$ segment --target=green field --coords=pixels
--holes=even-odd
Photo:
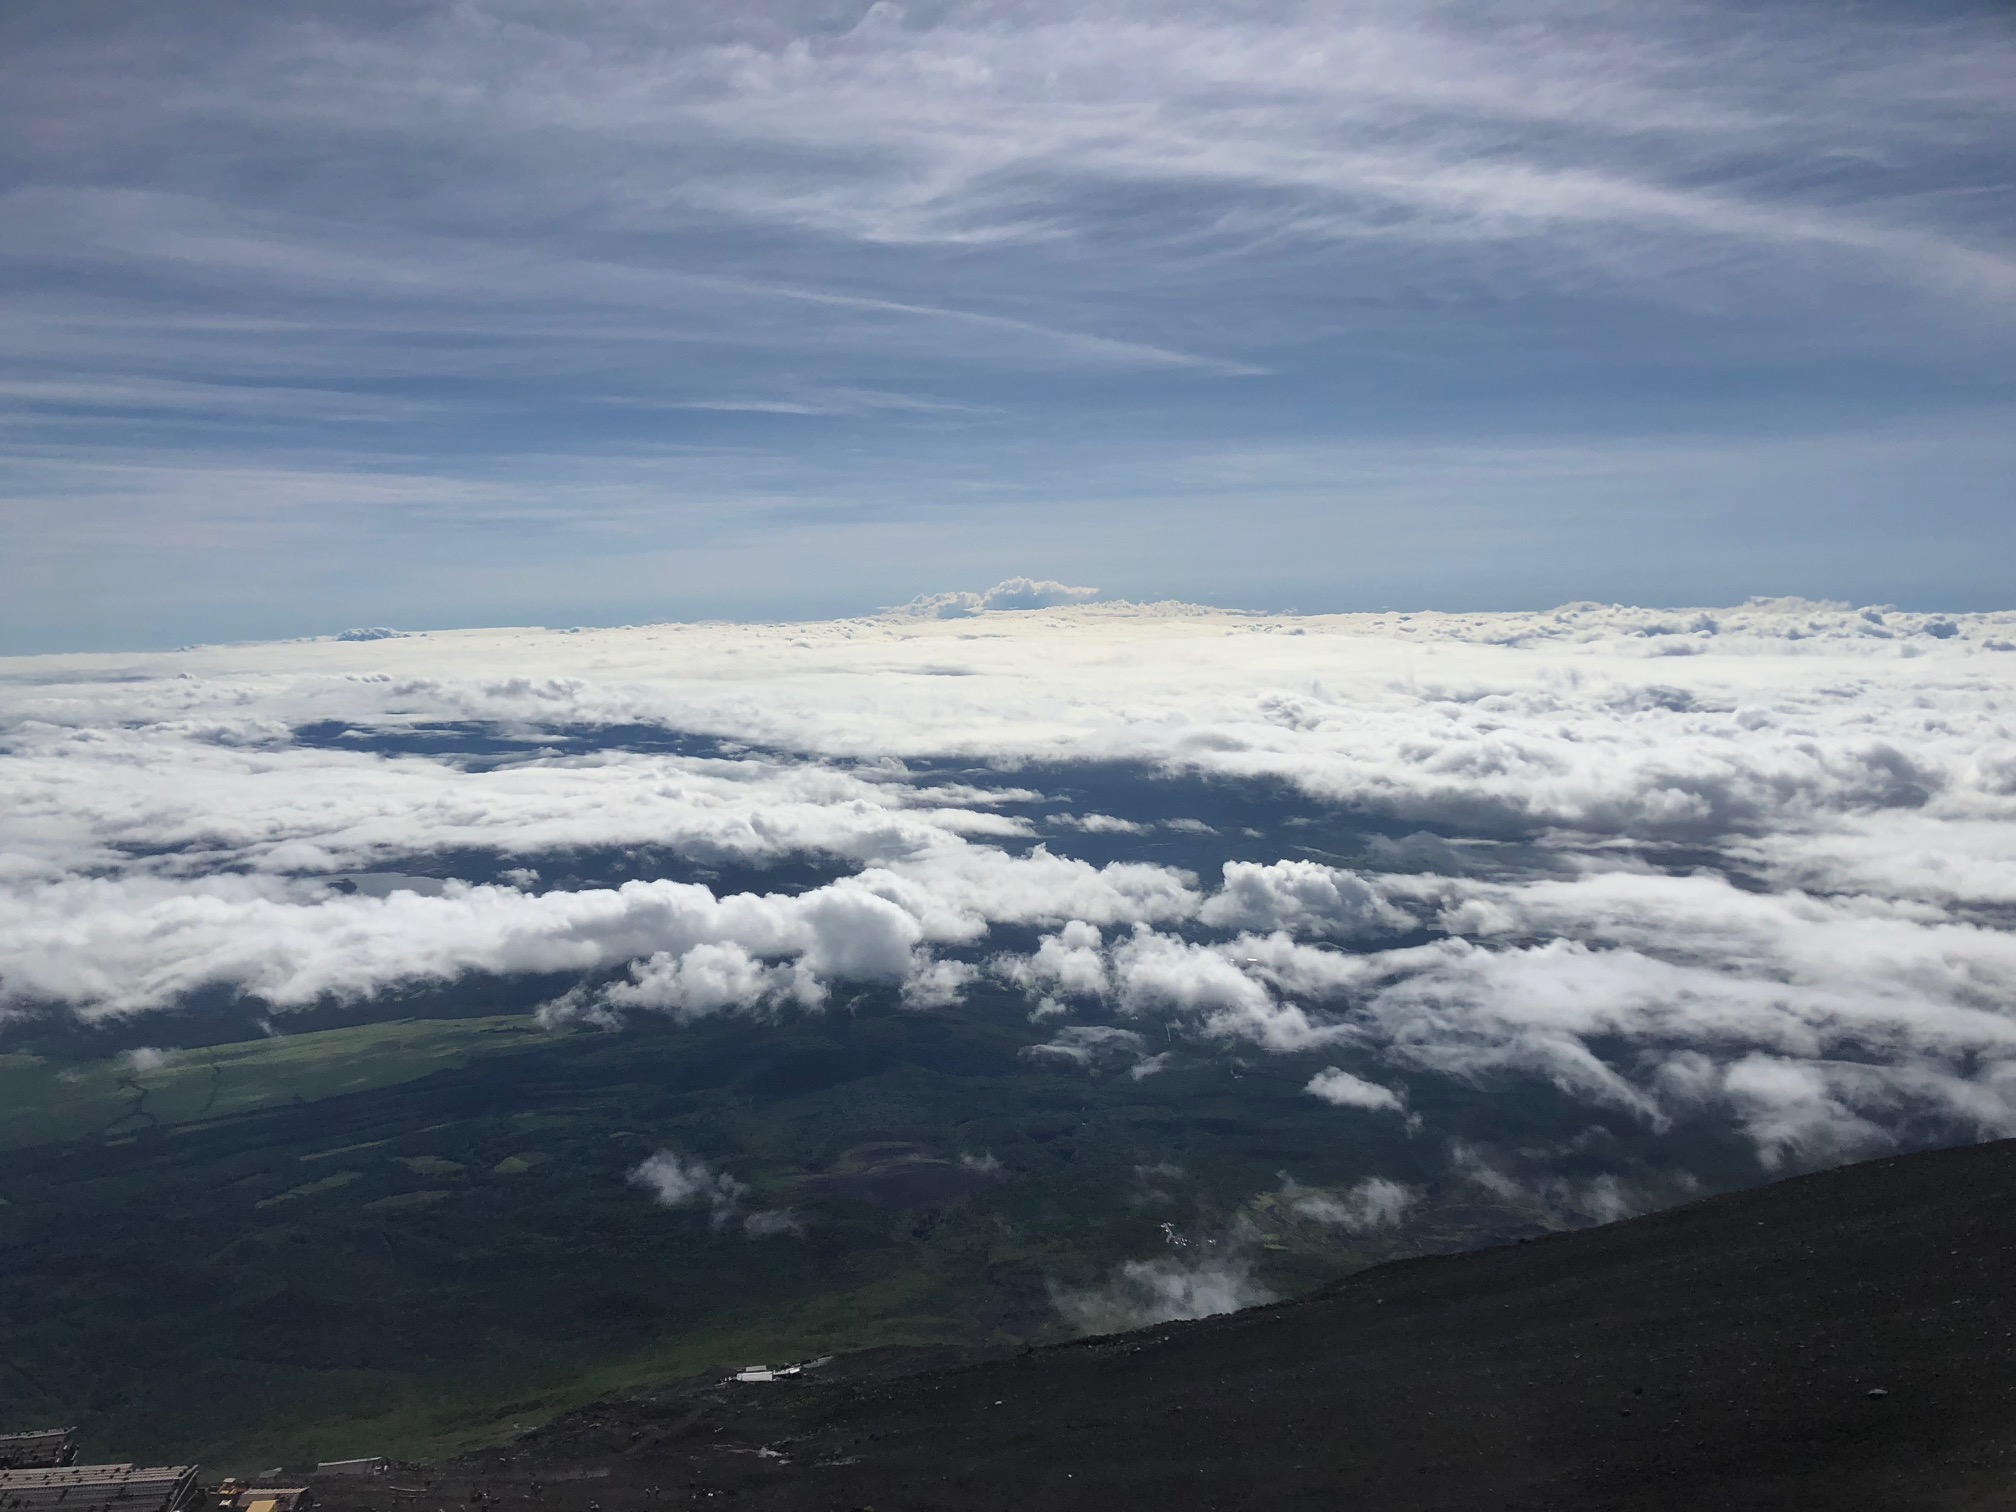
[[[151,1055],[71,1064],[30,1054],[0,1054],[0,1151],[63,1140],[135,1138],[144,1131],[396,1085],[468,1063],[474,1057],[545,1047],[555,1037],[524,1016],[448,1020],[406,1020],[259,1039],[169,1053],[156,1065]]]

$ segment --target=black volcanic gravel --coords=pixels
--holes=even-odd
[[[688,1505],[758,1509],[1049,1509],[1334,1507],[1360,1509],[2016,1509],[2016,1297],[2016,1141],[1859,1164],[1596,1229],[1464,1255],[1383,1265],[1303,1301],[961,1365],[890,1350],[846,1358],[791,1383],[688,1382],[650,1403],[601,1403],[437,1475],[418,1506],[452,1512],[478,1489],[511,1512],[645,1512]]]

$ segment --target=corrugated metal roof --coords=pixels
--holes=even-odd
[[[41,1468],[62,1466],[74,1453],[72,1444],[73,1428],[51,1428],[40,1430],[0,1434],[0,1468]]]
[[[0,1512],[177,1512],[195,1496],[196,1466],[145,1467],[119,1464],[0,1470]]]

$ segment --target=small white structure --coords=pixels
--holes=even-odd
[[[828,1363],[832,1356],[824,1356],[799,1362],[780,1367],[773,1367],[757,1364],[748,1365],[734,1375],[733,1380],[746,1383],[766,1383],[800,1376],[806,1371]]]
[[[390,1460],[381,1456],[366,1457],[323,1462],[318,1463],[315,1470],[317,1476],[371,1477],[386,1474],[390,1469]]]

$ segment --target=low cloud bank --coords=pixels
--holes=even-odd
[[[1542,614],[1265,617],[1175,605],[1083,605],[1089,590],[1021,579],[871,619],[808,625],[476,632],[0,663],[0,1013],[57,1005],[83,1015],[156,1011],[221,988],[279,1009],[485,973],[573,973],[554,1015],[818,1012],[839,987],[880,986],[921,1011],[954,1003],[982,980],[1027,994],[1034,1064],[1148,1076],[1193,1053],[1307,1056],[1308,1093],[1351,1115],[1409,1114],[1423,1077],[1483,1088],[1525,1078],[1656,1133],[1703,1119],[1746,1138],[1767,1167],[1837,1160],[1917,1139],[2016,1132],[2016,614],[1932,615],[1786,600],[1687,612],[1576,604]],[[1125,785],[1046,797],[1054,761],[1279,794],[1275,828],[1128,806]],[[342,893],[331,879],[464,852],[489,855],[508,884]],[[673,857],[703,878],[542,887],[586,852]],[[1378,831],[1349,859],[1303,843],[1306,814],[1358,816]],[[709,884],[703,869],[813,863],[827,880],[777,889]]]
[[[259,876],[78,878],[0,889],[0,1005],[66,1004],[84,1016],[168,1008],[205,988],[228,988],[283,1009],[482,973],[601,973],[623,967],[624,980],[571,992],[553,1010],[607,1017],[625,1010],[663,1011],[680,1018],[822,1006],[834,983],[892,985],[919,1008],[955,1002],[977,971],[962,963],[933,958],[931,947],[975,943],[998,924],[1042,924],[1080,909],[1104,920],[1181,920],[1199,905],[1188,874],[1119,862],[1102,867],[1036,850],[1025,857],[955,847],[800,892],[716,894],[705,884],[643,879],[615,887],[527,892],[516,886],[449,884],[433,892],[339,893],[320,881]]]
[[[1274,619],[1173,606],[1091,606],[966,623],[901,617],[805,626],[661,626],[566,635],[529,631],[439,633],[391,641],[215,648],[163,656],[38,658],[6,662],[0,716],[1,880],[132,870],[358,871],[403,855],[481,845],[529,857],[572,846],[653,843],[705,860],[761,860],[814,851],[860,862],[890,860],[950,832],[993,843],[1027,832],[980,791],[912,782],[902,760],[951,756],[993,763],[1108,759],[1283,784],[1312,798],[1484,840],[1551,830],[1630,840],[1746,846],[1769,873],[1819,881],[1844,868],[1878,891],[1915,890],[1955,901],[2016,901],[2016,737],[2002,712],[2016,662],[2016,614],[1941,617],[1783,603],[1687,615],[1586,605],[1538,615],[1396,615]],[[473,724],[522,742],[515,759],[483,764],[372,752],[370,737]],[[641,729],[698,732],[746,747],[722,760],[610,748],[568,755],[541,747],[541,736]],[[1349,930],[1352,900],[1310,897],[1303,906]],[[1922,859],[1932,841],[1968,860],[1942,876]],[[360,742],[297,740],[308,728],[354,730]],[[1275,874],[1259,904],[1277,908],[1295,879]]]
[[[1281,1053],[1351,1051],[1362,1069],[1328,1066],[1309,1080],[1308,1093],[1345,1110],[1405,1114],[1407,1100],[1390,1082],[1363,1074],[1368,1063],[1483,1086],[1534,1078],[1591,1107],[1622,1113],[1653,1133],[1704,1116],[1742,1132],[1768,1169],[1882,1152],[1915,1126],[1983,1138],[2016,1132],[2016,935],[1984,923],[1957,922],[1916,901],[1760,893],[1717,876],[1611,871],[1506,882],[1414,875],[1378,879],[1386,895],[1448,933],[1428,944],[1346,952],[1281,931],[1211,944],[1139,924],[1114,941],[1079,922],[1042,937],[1036,950],[994,968],[1038,1002],[1113,1016],[1139,1033],[1150,1023],[1181,1029],[1187,1043],[1252,1046]]]

